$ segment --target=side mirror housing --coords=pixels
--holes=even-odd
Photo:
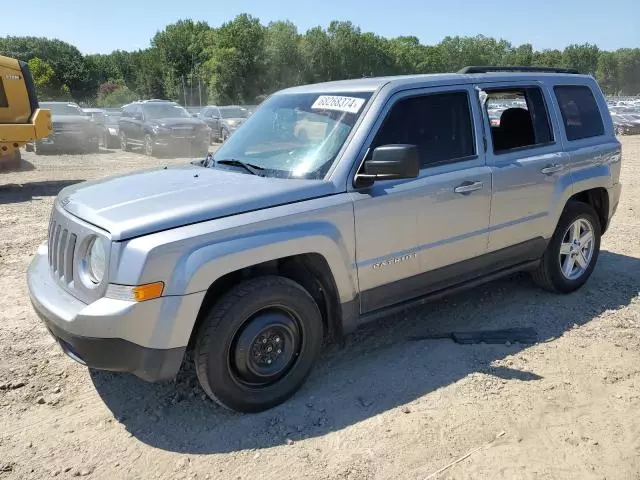
[[[377,147],[373,152],[372,157],[364,163],[364,173],[356,175],[356,187],[360,187],[369,186],[378,180],[405,179],[414,178],[418,177],[420,169],[420,160],[417,146],[406,144],[391,144]]]

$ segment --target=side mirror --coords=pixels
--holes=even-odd
[[[418,177],[420,169],[420,160],[417,146],[405,144],[392,144],[378,147],[374,150],[371,158],[364,163],[364,173],[356,175],[356,187],[362,187],[371,185],[377,180],[405,179]]]

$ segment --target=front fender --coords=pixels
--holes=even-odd
[[[259,231],[236,236],[198,247],[182,256],[176,266],[166,287],[166,295],[181,295],[205,291],[219,278],[229,273],[261,263],[290,256],[311,253],[321,254],[327,262],[333,276],[338,292],[340,302],[344,303],[354,299],[356,295],[356,283],[354,278],[353,267],[347,247],[339,229],[329,222],[305,222],[299,224]]]

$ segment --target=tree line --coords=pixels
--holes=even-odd
[[[259,103],[266,95],[282,88],[299,84],[369,76],[423,73],[454,72],[466,65],[507,65],[569,67],[595,76],[606,94],[640,95],[640,48],[627,48],[607,52],[590,43],[570,45],[563,49],[534,50],[531,44],[514,45],[507,41],[479,35],[471,37],[448,36],[436,45],[424,45],[414,36],[387,38],[362,30],[351,22],[332,21],[327,28],[316,27],[302,33],[290,21],[279,21],[263,25],[259,19],[247,14],[242,14],[215,29],[204,22],[181,20],[156,33],[147,49],[132,51],[114,51],[109,54],[84,55],[74,46],[60,40],[37,37],[0,37],[0,54],[17,58],[29,63],[41,99],[72,99],[86,105],[115,106],[141,98],[168,98],[187,105]]]

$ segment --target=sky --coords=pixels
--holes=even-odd
[[[168,24],[186,18],[204,21],[215,27],[234,18],[238,13],[248,13],[259,18],[263,24],[278,20],[291,20],[301,32],[318,25],[326,27],[331,20],[349,20],[364,30],[388,37],[413,34],[426,44],[436,44],[445,36],[481,34],[507,40],[513,44],[532,43],[535,49],[562,48],[571,43],[593,43],[606,50],[628,47],[640,47],[640,0],[465,0],[257,0],[101,0],[31,0],[26,3],[28,12],[15,7],[3,9],[0,35],[41,36],[63,40],[77,46],[82,53],[108,53],[114,50],[132,50],[146,48],[154,34]]]

